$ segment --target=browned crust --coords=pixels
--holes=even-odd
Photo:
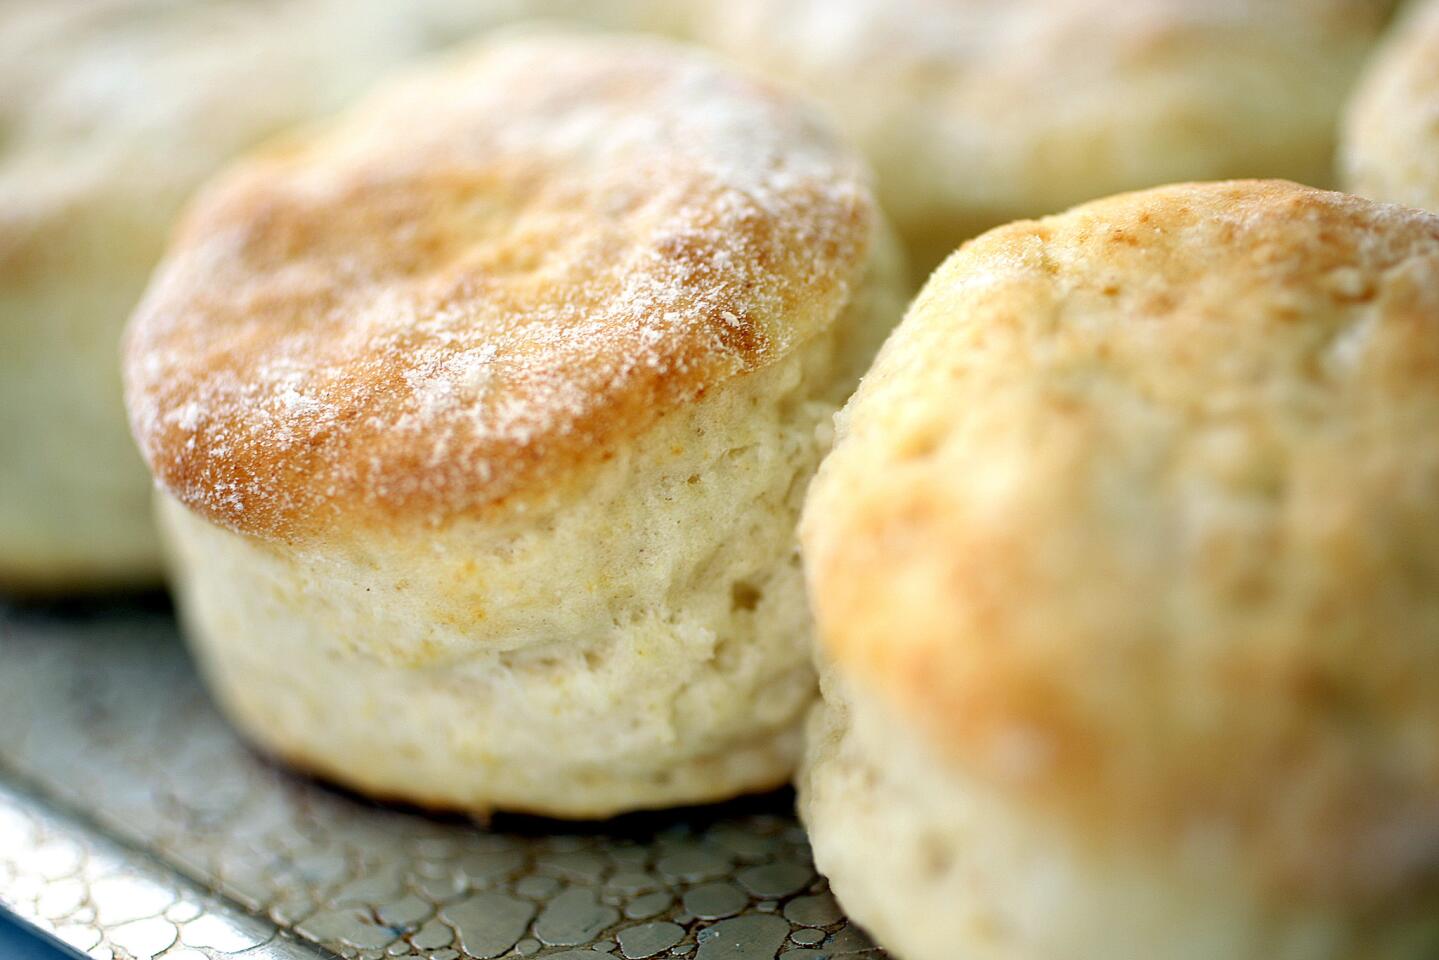
[[[126,350],[128,406],[139,443],[160,483],[188,507],[237,531],[292,540],[312,535],[343,518],[437,523],[532,493],[608,455],[667,412],[779,357],[827,328],[842,308],[867,256],[874,212],[860,166],[789,99],[676,47],[633,39],[543,37],[499,42],[375,96],[328,131],[275,147],[230,171],[195,203],[130,328]]]
[[[1027,799],[1075,816],[1108,838],[1179,837],[1216,825],[1259,847],[1255,862],[1277,882],[1338,897],[1387,897],[1439,876],[1439,479],[1439,217],[1276,181],[1175,186],[1096,202],[1055,218],[1006,226],[972,242],[933,277],[849,407],[849,426],[812,489],[804,527],[807,567],[823,645],[845,674],[909,718],[956,764]]]

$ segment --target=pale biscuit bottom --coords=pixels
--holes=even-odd
[[[153,485],[126,427],[117,355],[120,325],[139,284],[131,277],[112,278],[98,268],[89,277],[95,284],[75,283],[41,292],[0,290],[0,591],[41,594],[75,590],[99,590],[153,585],[160,581],[161,555],[149,508]]]
[[[1146,960],[1157,956],[1176,960],[1339,960],[1420,960],[1439,938],[1439,921],[1420,906],[1392,923],[1349,918],[1337,909],[1263,899],[1240,855],[1215,829],[1196,830],[1191,841],[1171,848],[1102,849],[1063,825],[1009,801],[991,786],[946,768],[879,702],[855,693],[850,685],[831,674],[822,676],[824,697],[809,719],[806,757],[798,780],[800,814],[809,831],[817,865],[845,909],[899,960],[1028,960]]]

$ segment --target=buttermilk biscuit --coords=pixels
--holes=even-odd
[[[846,909],[905,960],[1155,958],[1244,960],[1431,957],[1439,943],[1439,350],[1439,217],[1281,181],[1174,186],[1099,201],[1054,218],[1000,227],[965,246],[936,272],[838,420],[836,445],[811,489],[801,533],[827,679],[799,789],[818,864]]]
[[[332,113],[394,64],[480,29],[530,13],[579,13],[611,23],[642,22],[655,1],[505,0],[465,4],[455,0],[266,0],[88,0],[82,3],[6,3],[0,13],[0,589],[49,590],[155,583],[159,575],[159,551],[148,508],[150,483],[125,427],[117,353],[120,332],[159,256],[176,213],[195,186],[233,156],[297,122]]]
[[[876,167],[881,198],[919,266],[929,269],[966,237],[1018,217],[1049,213],[1095,197],[1180,180],[1275,175],[1324,186],[1330,183],[1335,121],[1347,90],[1392,3],[1388,0],[873,0],[732,0],[698,5],[696,33],[734,57],[789,81],[824,100]]]
[[[893,242],[886,243],[861,163],[797,102],[683,49],[656,41],[546,36],[500,41],[382,91],[328,129],[251,157],[201,194],[133,321],[126,350],[129,414],[140,445],[164,492],[162,513],[177,559],[179,599],[206,674],[235,722],[267,749],[361,790],[478,813],[496,806],[571,817],[714,799],[784,783],[799,752],[799,716],[813,699],[807,620],[792,529],[829,420],[901,308]]]
[[[1439,212],[1439,2],[1429,0],[1414,4],[1397,23],[1367,68],[1348,111],[1341,156],[1346,188],[1365,196]]]

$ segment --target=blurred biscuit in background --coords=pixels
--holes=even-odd
[[[1374,199],[1399,203],[1439,212],[1439,2],[1426,0],[1407,7],[1367,67],[1348,110],[1341,159],[1346,189]]]
[[[596,4],[555,0],[423,0],[413,3],[342,0],[275,0],[192,3],[184,0],[98,0],[82,3],[9,3],[0,8],[0,590],[47,592],[154,584],[159,579],[159,554],[149,506],[150,484],[125,427],[118,369],[118,335],[164,245],[174,216],[195,186],[236,153],[297,123],[334,111],[399,62],[491,26],[529,16],[574,16],[619,27],[663,27],[673,12],[654,0],[608,0]]]
[[[1279,181],[1180,185],[1093,202],[1056,217],[999,227],[969,244],[937,270],[838,419],[836,444],[811,487],[801,532],[825,675],[799,802],[820,868],[848,913],[905,960],[1127,960],[1160,956],[1188,960],[1418,960],[1439,950],[1439,376],[1439,216]]]
[[[1393,4],[1385,0],[950,0],[736,0],[697,6],[695,31],[703,41],[766,73],[782,77],[826,102],[877,168],[882,201],[921,270],[929,270],[966,238],[1011,219],[1055,212],[1093,197],[1170,182],[1238,177],[1282,177],[1320,186],[1330,185],[1336,119],[1351,83]]]

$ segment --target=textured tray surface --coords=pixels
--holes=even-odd
[[[841,914],[812,868],[805,838],[784,795],[676,814],[628,817],[590,829],[531,819],[497,819],[490,828],[373,805],[279,770],[248,751],[213,710],[193,673],[169,614],[132,609],[64,616],[0,609],[0,902],[96,956],[289,958],[315,956],[465,958],[532,956],[587,960],[651,957],[745,960],[883,957]]]

